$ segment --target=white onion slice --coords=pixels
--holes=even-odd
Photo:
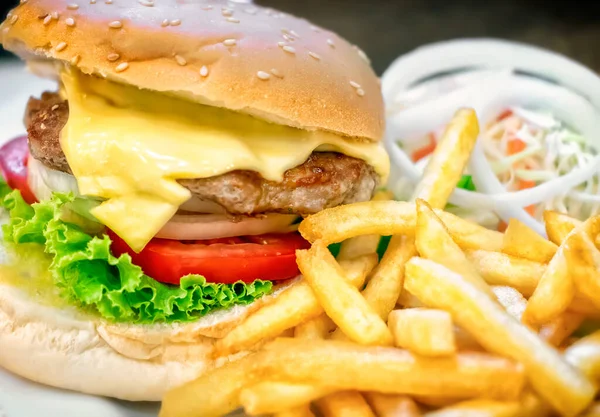
[[[51,198],[53,192],[72,193],[75,195],[79,195],[78,185],[76,179],[72,175],[62,172],[50,169],[29,155],[28,162],[28,184],[34,194],[39,201],[47,200]]]
[[[277,214],[269,214],[262,217],[249,217],[237,222],[232,221],[227,215],[215,214],[195,215],[177,214],[166,224],[156,236],[158,238],[178,240],[197,240],[214,239],[228,237],[259,235],[267,233],[283,233],[295,231],[299,225],[295,224],[291,224],[299,217],[295,215]]]

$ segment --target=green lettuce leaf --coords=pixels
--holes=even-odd
[[[203,276],[191,275],[183,277],[179,286],[171,286],[160,283],[145,275],[140,267],[133,264],[130,255],[113,256],[110,251],[111,239],[107,236],[93,236],[85,232],[79,225],[65,221],[62,209],[75,198],[71,195],[55,193],[51,201],[30,205],[25,202],[18,191],[11,191],[7,186],[0,184],[1,203],[10,215],[10,220],[3,226],[4,240],[15,244],[34,243],[43,245],[45,252],[53,257],[50,271],[63,296],[75,304],[96,309],[99,314],[108,320],[141,323],[184,321],[194,320],[212,311],[229,307],[237,304],[246,305],[272,291],[272,282],[257,280],[250,284],[240,282],[233,284],[221,284],[207,283]]]

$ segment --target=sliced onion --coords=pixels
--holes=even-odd
[[[262,217],[247,217],[240,221],[234,221],[226,215],[218,214],[194,214],[190,215],[186,214],[177,214],[166,224],[156,236],[158,238],[177,240],[197,240],[214,239],[228,237],[259,235],[269,233],[285,233],[297,230],[298,225],[293,223],[299,217],[295,215],[277,214],[269,214]]]
[[[73,193],[75,195],[79,195],[78,185],[74,176],[66,173],[50,169],[45,166],[40,162],[30,156],[28,159],[28,184],[34,194],[39,201],[47,200],[51,198],[53,192]]]

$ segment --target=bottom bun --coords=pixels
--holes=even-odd
[[[192,323],[178,324],[135,325],[111,324],[74,307],[62,308],[42,304],[27,291],[10,285],[0,284],[0,366],[20,376],[43,384],[84,393],[133,401],[160,401],[167,390],[191,380],[212,368],[233,359],[233,357],[220,358],[216,363],[212,358],[213,345],[216,338],[221,338],[253,312],[282,292],[288,286],[276,288],[273,294],[255,302],[249,306],[237,306],[225,311],[215,312]],[[248,354],[244,351],[235,357]]]

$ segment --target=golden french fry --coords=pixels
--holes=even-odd
[[[454,329],[455,338],[458,351],[484,351],[480,344],[474,339],[472,335],[462,328],[458,326],[455,326]]]
[[[499,417],[524,417],[523,411],[521,403],[517,401],[505,402],[481,399],[475,399],[462,402],[437,410],[426,413],[423,417],[467,417],[471,416]]]
[[[365,398],[378,417],[420,417],[421,415],[419,408],[415,402],[410,397],[399,395],[392,395],[373,392],[364,393]]]
[[[250,316],[222,339],[218,340],[215,344],[215,351],[217,355],[226,355],[238,352],[251,347],[263,340],[276,337],[286,330],[296,326],[306,321],[317,317],[324,312],[308,283],[303,280],[293,285],[271,303],[263,307]],[[353,287],[361,287],[367,275],[377,262],[377,255],[373,254],[351,260],[343,261],[339,264],[346,272],[345,276]]]
[[[464,401],[464,398],[458,398],[439,396],[412,396],[418,403],[423,405],[429,408],[438,408],[447,407],[462,401]]]
[[[394,336],[396,346],[405,348],[417,354],[424,356],[443,356],[452,355],[457,352],[456,342],[454,336],[454,328],[451,316],[447,311],[419,308],[396,310],[390,313],[388,321],[388,325]]]
[[[433,208],[443,209],[456,186],[468,161],[479,134],[479,124],[474,110],[462,108],[457,111],[447,126],[428,163],[421,179],[414,192],[414,199],[419,198],[428,202]]]
[[[506,312],[519,321],[521,321],[522,316],[527,304],[527,300],[514,288],[506,286],[494,286],[492,289],[496,297],[502,306],[505,308]]]
[[[545,272],[541,277],[537,287],[529,299],[527,306],[523,315],[523,321],[535,325],[540,325],[551,321],[567,310],[575,295],[575,287],[570,273],[567,255],[568,247],[564,244],[559,247],[557,252],[550,262]]]
[[[581,416],[582,417],[600,417],[600,402],[596,402],[590,406]]]
[[[334,393],[320,400],[316,401],[316,405],[323,417],[375,417],[375,415],[366,401],[361,394],[356,391],[344,391]]]
[[[399,235],[393,237],[381,262],[374,270],[362,294],[367,301],[376,311],[382,319],[387,320],[387,317],[394,307],[402,291],[404,279],[404,265],[410,258],[416,254],[416,250],[411,240]]]
[[[460,274],[471,282],[490,297],[495,297],[489,286],[477,272],[465,255],[449,234],[447,229],[440,219],[433,211],[427,202],[419,199],[416,201],[417,213],[417,221],[415,237],[415,245],[421,257],[429,259],[443,265],[452,270]]]
[[[230,362],[205,374],[200,378],[170,390],[163,396],[159,417],[220,417],[228,414],[241,406],[239,395],[240,391],[246,386],[257,383],[261,375],[260,368],[255,365],[260,364],[268,357],[268,353],[259,351],[248,355],[236,361]]]
[[[587,220],[584,225],[575,229],[566,240],[569,244],[571,250],[567,252],[567,256],[569,263],[569,267],[572,271],[573,280],[578,293],[585,297],[590,301],[598,308],[600,308],[600,251],[597,249],[588,232],[590,228],[599,227],[596,223],[600,223],[600,217],[596,217]]]
[[[509,315],[504,309],[461,276],[442,266],[431,261],[419,258],[413,258],[407,263],[405,284],[406,288],[428,306],[449,311],[452,315],[454,321],[471,333],[480,344],[489,351],[512,358],[525,366],[530,383],[539,395],[563,415],[574,416],[590,404],[595,395],[595,388],[582,373],[570,366],[554,348],[541,339],[532,331]]]
[[[550,406],[539,398],[538,396],[528,389],[523,395],[520,401],[522,406],[522,411],[523,411],[521,415],[529,417],[549,417],[554,414]]]
[[[325,244],[316,241],[309,250],[300,250],[296,252],[298,265],[306,281],[314,292],[315,296],[327,314],[350,339],[358,343],[368,345],[391,345],[393,341],[391,333],[382,319],[371,307],[355,286],[351,285],[344,276],[344,271],[331,254]]]
[[[283,382],[277,382],[266,380],[244,388],[240,393],[239,400],[245,411],[248,415],[255,416],[280,413],[287,410],[301,407],[334,392],[334,389],[304,384],[294,384]]]
[[[405,290],[403,290],[397,302],[397,306],[399,306],[402,308],[413,308],[426,307],[416,297],[409,292]]]
[[[309,405],[306,404],[301,406],[276,413],[273,417],[314,417],[314,413],[311,410]]]
[[[545,211],[543,215],[544,219],[545,227],[549,240],[557,245],[561,245],[571,231],[582,224],[582,222],[568,215],[553,211]]]
[[[583,315],[577,313],[565,312],[550,322],[542,326],[539,331],[539,334],[542,339],[554,346],[559,346],[580,327],[585,318]]]
[[[579,369],[591,380],[596,384],[600,384],[600,330],[593,333],[580,339],[567,348],[564,353],[564,356],[567,361],[575,367]]]
[[[382,236],[374,234],[376,235],[369,235],[357,236],[344,241],[341,245],[339,253],[337,257],[338,260],[351,259],[364,255],[367,255],[372,253],[376,253],[381,237]],[[371,201],[379,201],[392,200],[394,196],[390,191],[382,190],[376,192]]]
[[[298,338],[309,339],[325,339],[331,331],[332,331],[336,328],[335,324],[326,314],[322,314],[322,315],[314,319],[308,321],[297,326],[294,332],[294,336]]]
[[[516,219],[510,219],[506,230],[504,236],[502,252],[513,256],[541,263],[548,263],[553,257],[558,249],[557,245],[541,236],[528,226]]]
[[[500,252],[496,252],[481,250],[471,250],[466,252],[467,258],[486,282],[490,285],[513,287],[526,297],[531,296],[538,284],[541,276],[546,272],[547,265],[508,255]]]
[[[295,383],[310,384],[345,390],[368,391],[395,394],[438,396],[449,396],[461,398],[473,398],[478,397],[510,400],[518,398],[523,388],[524,378],[522,366],[510,360],[484,353],[460,353],[455,356],[446,358],[429,358],[416,356],[405,350],[389,347],[364,346],[349,342],[322,340],[281,339],[265,344],[264,351],[269,357],[260,363],[264,365],[263,372],[271,379]]]
[[[367,234],[414,236],[416,221],[415,204],[397,201],[376,201],[349,204],[328,209],[307,217],[300,223],[299,230],[304,237],[311,242],[320,240],[327,244],[341,242],[352,237]],[[436,213],[447,227],[455,242],[463,249],[481,249],[493,251],[500,251],[502,247],[503,234],[489,229],[436,208]]]

